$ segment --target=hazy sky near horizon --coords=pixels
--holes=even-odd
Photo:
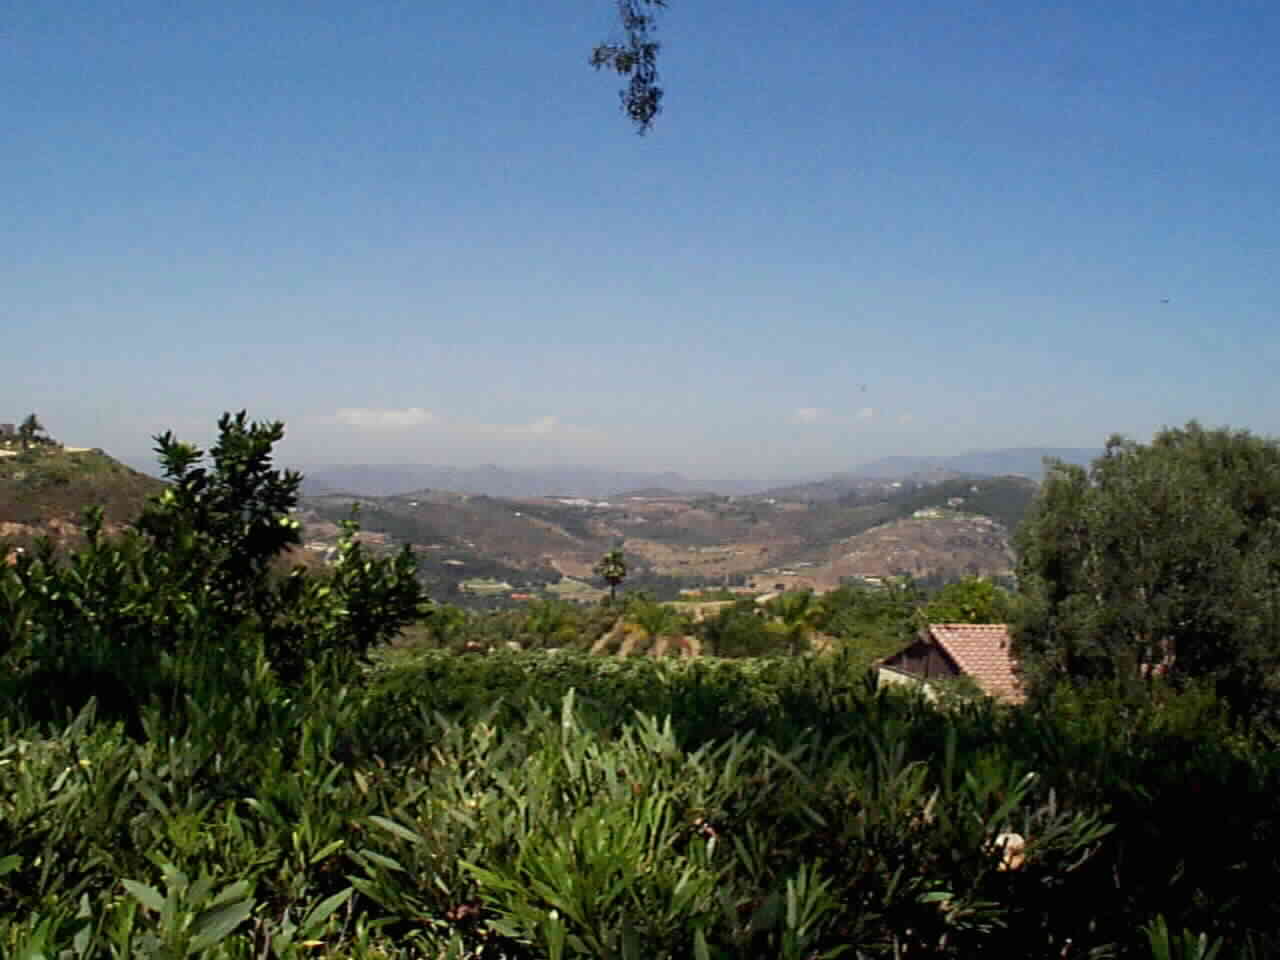
[[[288,422],[285,457],[299,463],[574,464],[776,476],[837,471],[877,457],[1023,445],[1097,446],[1113,431],[1139,437],[1192,418],[1280,434],[1280,3],[1257,2],[889,2],[673,0],[660,22],[667,107],[650,136],[637,137],[617,107],[618,80],[586,66],[591,46],[616,34],[613,0],[366,2],[47,0],[7,4],[0,33],[0,286],[0,421],[35,410],[59,438],[137,458],[161,428],[204,442],[223,409]]]

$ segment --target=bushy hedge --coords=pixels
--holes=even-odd
[[[842,670],[838,662],[781,658],[734,661],[709,658],[658,660],[646,657],[603,657],[566,649],[552,653],[499,651],[469,656],[430,651],[377,676],[369,705],[387,729],[395,729],[406,716],[426,709],[450,716],[469,716],[495,710],[499,719],[520,722],[531,710],[555,708],[574,690],[583,722],[604,733],[616,733],[639,712],[671,717],[680,742],[696,746],[749,728],[763,734],[769,727],[794,723],[784,708],[814,696],[807,684],[822,676],[830,689],[837,684],[849,697],[860,695],[868,679],[863,675]]]
[[[0,942],[6,955],[254,957],[799,957],[1150,956],[1153,936],[1180,957],[1197,942],[1169,929],[1203,931],[1230,951],[1274,952],[1280,915],[1274,900],[1277,763],[1249,737],[1228,735],[1211,699],[1180,695],[1161,706],[1064,702],[1037,716],[985,703],[940,708],[898,692],[876,692],[837,661],[693,662],[506,653],[469,656],[434,655],[352,676],[317,670],[302,687],[282,688],[267,669],[245,677],[237,696],[191,706],[186,716],[150,709],[136,738],[86,712],[61,730],[6,723],[0,759]],[[666,705],[666,716],[629,712],[644,704]]]

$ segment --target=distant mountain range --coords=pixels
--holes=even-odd
[[[688,493],[695,487],[686,477],[674,472],[628,472],[577,466],[534,468],[505,468],[489,465],[472,468],[425,465],[367,465],[361,464],[300,468],[305,475],[303,493],[310,496],[339,492],[370,496],[389,496],[425,490],[433,490],[497,497],[524,497],[553,496],[605,498],[627,491],[652,488]]]
[[[923,457],[897,456],[884,458],[856,468],[850,473],[859,477],[892,479],[917,474],[940,472],[991,475],[1021,475],[1039,479],[1043,473],[1043,462],[1046,458],[1059,459],[1068,463],[1086,465],[1102,453],[1102,449],[1086,448],[1011,448],[985,451],[973,451],[957,455],[941,457]]]
[[[962,476],[1022,476],[1038,483],[1043,478],[1045,458],[1051,458],[1085,466],[1103,451],[1089,448],[1012,448],[989,451],[973,451],[953,456],[896,456],[879,459],[849,471],[806,483],[791,484],[766,491],[765,495],[776,498],[817,502],[839,500],[853,494],[873,494],[892,481],[918,480],[935,483]]]
[[[367,496],[391,496],[424,490],[432,490],[498,497],[566,496],[602,499],[640,491],[690,493],[709,487],[676,472],[630,472],[580,466],[511,468],[490,465],[468,468],[433,465],[391,465],[359,464],[304,467],[304,494],[312,496],[338,492]],[[958,474],[995,475],[1023,475],[1039,481],[1045,457],[1058,458],[1070,463],[1087,464],[1102,451],[1088,448],[1017,448],[972,452],[950,456],[897,456],[884,458],[829,477],[764,491],[770,496],[815,500],[835,499],[879,481],[924,477],[939,479]],[[732,489],[716,489],[720,493],[738,494],[756,492],[732,483]]]

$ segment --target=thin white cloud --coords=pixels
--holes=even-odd
[[[467,421],[439,414],[421,407],[395,408],[364,408],[351,407],[338,409],[332,414],[309,418],[311,423],[326,426],[339,425],[370,433],[390,433],[427,428],[437,436],[474,437],[495,436],[528,436],[541,437],[596,436],[599,431],[569,423],[554,415],[544,415],[526,423],[491,423]]]
[[[795,410],[792,416],[793,422],[801,424],[810,424],[819,422],[825,415],[826,411],[821,408],[813,407],[802,407]]]
[[[509,428],[510,432],[544,435],[559,431],[561,425],[558,418],[554,416],[544,416],[526,425],[520,425]]]
[[[395,430],[437,424],[440,418],[431,411],[418,407],[403,408],[339,408],[333,418],[337,423],[362,429],[375,430]]]

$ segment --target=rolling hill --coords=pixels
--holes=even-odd
[[[948,580],[972,572],[1004,576],[1011,568],[1010,538],[1036,491],[1033,481],[1016,477],[956,477],[941,483],[879,488],[876,497],[866,492],[821,502],[707,495],[637,495],[607,502],[565,498],[499,498],[432,491],[378,498],[334,494],[305,498],[303,518],[314,550],[323,550],[354,503],[360,506],[363,529],[391,544],[409,543],[417,550],[428,585],[452,597],[477,578],[510,584],[516,594],[541,589],[563,578],[591,579],[593,566],[605,550],[621,544],[631,566],[630,586],[641,580],[651,588],[673,594],[681,587],[787,580],[777,572],[795,567],[793,584],[829,588],[845,577],[891,576],[902,572]]]
[[[296,558],[322,566],[353,506],[359,506],[364,538],[378,550],[409,543],[419,557],[423,579],[434,596],[452,599],[488,583],[486,600],[591,580],[593,565],[606,550],[621,545],[631,567],[627,585],[670,597],[683,587],[763,582],[830,587],[849,577],[876,577],[902,573],[946,579],[974,572],[1005,574],[1011,563],[1009,540],[1036,492],[1036,482],[1021,476],[996,477],[943,473],[897,481],[861,478],[856,484],[828,484],[819,498],[800,488],[791,496],[735,496],[677,491],[667,474],[601,474],[630,487],[630,493],[605,499],[583,496],[499,496],[427,489],[387,495],[328,492],[302,497],[300,509],[306,545]],[[0,537],[21,543],[47,533],[66,543],[75,540],[84,507],[102,504],[109,525],[121,525],[137,515],[148,497],[164,488],[161,481],[133,470],[99,451],[50,451],[0,458]]]
[[[163,489],[163,482],[132,469],[98,450],[66,450],[55,448],[33,450],[19,455],[0,457],[0,537],[20,546],[44,534],[61,541],[75,539],[85,508],[96,505],[103,507],[107,527],[119,526],[136,518],[148,498]]]

